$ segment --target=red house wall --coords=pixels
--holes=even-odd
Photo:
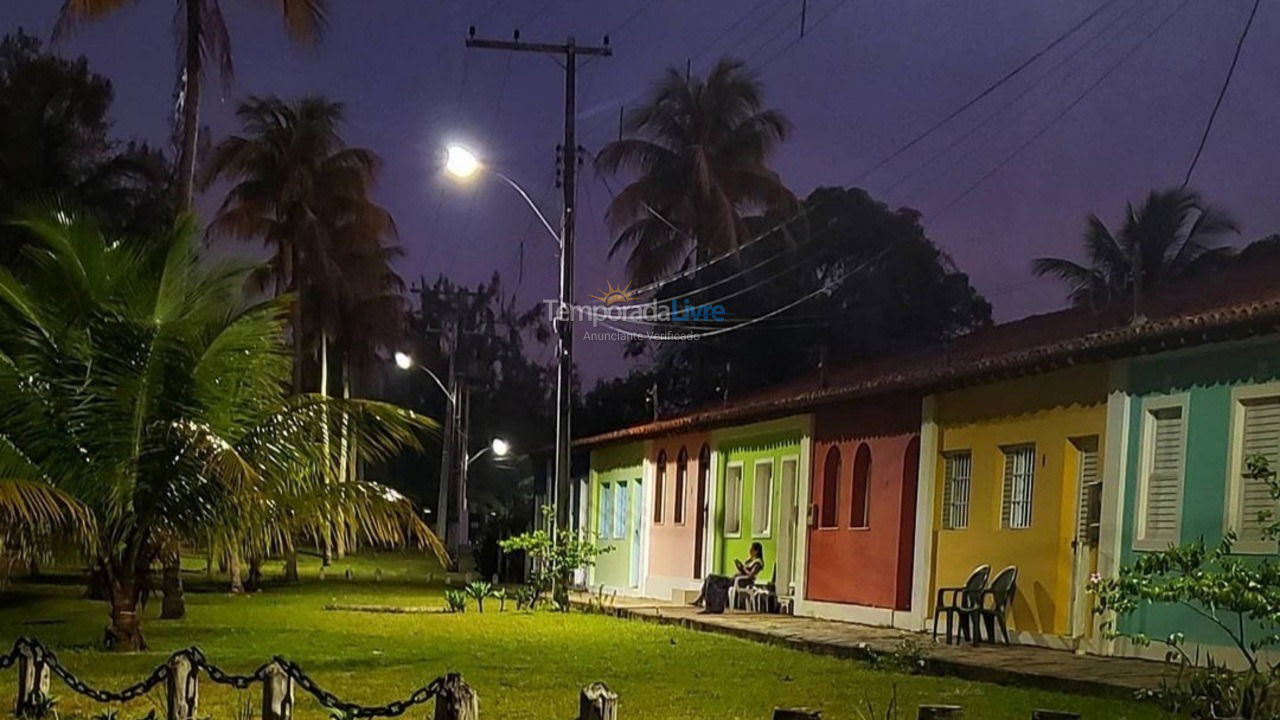
[[[815,413],[806,582],[806,599],[905,610],[910,602],[911,588],[916,488],[919,449],[920,401],[919,396],[889,396],[860,400]],[[853,479],[856,453],[864,442],[870,451],[871,463],[868,476],[867,527],[852,527]],[[825,471],[828,454],[833,446],[841,452],[834,527],[822,527]]]

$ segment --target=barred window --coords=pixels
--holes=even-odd
[[[968,527],[972,470],[972,459],[969,451],[947,453],[945,457],[945,478],[943,512],[943,525],[945,529],[964,529]]]
[[[1004,494],[1002,526],[1009,529],[1025,529],[1031,527],[1033,507],[1034,475],[1036,456],[1034,445],[1004,448]]]

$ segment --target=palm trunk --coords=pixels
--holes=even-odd
[[[230,592],[238,594],[245,592],[245,586],[243,580],[240,559],[238,549],[232,548],[228,554],[228,563],[229,585]]]
[[[298,561],[298,554],[297,549],[290,538],[290,543],[285,553],[284,580],[288,582],[295,582],[299,581]]]
[[[163,593],[161,619],[179,619],[185,616],[185,600],[180,568],[181,557],[180,550],[176,547],[170,552],[165,552],[163,562],[162,589]]]
[[[215,550],[212,535],[208,539],[208,543],[206,551],[206,579],[212,580],[215,574]]]
[[[110,623],[106,630],[104,644],[110,650],[131,652],[145,650],[147,646],[141,630],[138,614],[139,591],[138,580],[133,572],[127,571],[114,576],[110,584]]]
[[[328,342],[327,331],[321,330],[319,355],[320,361],[320,380],[319,393],[324,397],[328,398]],[[327,567],[332,564],[333,554],[333,524],[330,517],[324,517],[321,522],[322,532],[322,566]],[[322,417],[322,435],[325,481],[329,481],[332,471],[332,464],[330,460],[330,441],[328,408],[326,405]]]
[[[195,168],[196,154],[199,135],[199,117],[202,77],[202,51],[204,0],[186,0],[184,74],[182,85],[182,108],[180,149],[177,166],[177,211],[184,214],[192,209],[194,194]]]
[[[348,482],[352,479],[349,474],[348,459],[349,436],[350,430],[348,419],[345,414],[341,418],[341,422],[339,430],[339,453],[337,469],[340,479],[344,482]],[[340,559],[345,557],[347,553],[347,535],[346,516],[341,507],[335,509],[335,555]],[[347,401],[350,397],[349,368],[344,358],[341,365],[342,377],[342,398]]]
[[[256,592],[261,589],[262,573],[262,556],[254,555],[249,558],[249,569],[247,581],[245,583],[245,590],[252,592]]]

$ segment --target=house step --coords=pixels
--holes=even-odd
[[[698,590],[691,590],[673,589],[671,595],[672,601],[681,604],[691,604],[697,598],[700,593]]]

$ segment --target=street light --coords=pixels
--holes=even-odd
[[[479,450],[468,458],[468,464],[474,462],[478,459],[486,454],[491,453],[494,457],[501,458],[506,456],[510,451],[510,445],[505,439],[498,437],[494,437],[489,445]]]
[[[573,270],[572,245],[572,183],[565,184],[566,198],[562,230],[558,233],[522,186],[504,173],[486,164],[473,152],[464,146],[453,143],[446,148],[444,170],[457,179],[468,180],[481,171],[496,176],[517,192],[537,217],[548,234],[555,240],[559,259],[559,275],[558,312],[554,322],[558,341],[557,354],[556,427],[554,472],[549,493],[554,510],[551,529],[555,533],[559,510],[558,494],[561,483],[567,485],[569,477],[572,364],[572,313],[567,311],[572,303]],[[565,146],[566,153],[576,157],[576,152],[571,150],[572,142]]]
[[[447,402],[448,415],[445,425],[445,431],[442,442],[440,477],[437,498],[437,509],[441,511],[436,515],[436,534],[444,542],[448,543],[447,530],[449,482],[453,464],[451,456],[457,440],[453,437],[459,424],[458,407],[455,396],[438,376],[428,367],[416,364],[412,356],[404,351],[396,351],[394,355],[394,361],[397,367],[404,371],[408,371],[416,367],[429,376],[438,386]],[[465,512],[465,489],[460,500],[460,511]]]

